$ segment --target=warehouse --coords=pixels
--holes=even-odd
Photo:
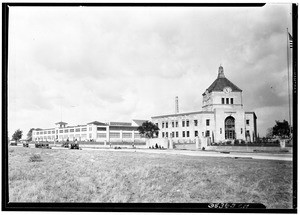
[[[79,141],[89,141],[91,140],[99,142],[131,142],[142,141],[143,138],[139,135],[137,128],[146,120],[132,120],[132,122],[112,122],[104,123],[96,121],[91,122],[84,125],[70,126],[64,122],[59,122],[55,124],[55,128],[43,129],[37,129],[33,130],[32,135],[33,141],[64,141],[68,140],[72,141],[76,139]]]

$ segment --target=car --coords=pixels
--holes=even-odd
[[[10,143],[11,146],[17,146],[17,141],[13,140],[11,140]]]

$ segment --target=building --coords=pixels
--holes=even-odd
[[[96,121],[85,124],[87,125],[67,126],[68,124],[64,122],[59,122],[55,124],[55,128],[43,129],[37,129],[33,130],[32,135],[32,141],[66,141],[68,138],[71,142],[76,139],[79,141],[86,141],[93,140],[99,142],[135,142],[142,141],[143,138],[139,135],[137,128],[146,120],[132,120],[132,122],[112,122],[104,123]]]
[[[243,108],[242,90],[231,82],[225,77],[224,70],[220,65],[217,79],[212,83],[202,95],[203,99],[202,110],[193,112],[182,113],[178,113],[178,103],[175,104],[175,114],[156,116],[152,117],[152,122],[156,124],[160,130],[158,138],[173,138],[174,142],[194,142],[197,137],[209,137],[212,142],[216,142],[239,139],[239,140],[254,141],[256,140],[257,132],[256,122],[257,118],[254,112],[245,112]],[[178,98],[176,98],[177,103]]]

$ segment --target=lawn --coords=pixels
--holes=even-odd
[[[267,208],[292,208],[292,162],[284,161],[254,160],[208,157],[199,157],[179,155],[153,154],[137,152],[86,150],[62,150],[14,147],[9,147],[9,202],[118,202],[135,203],[139,202],[184,203],[232,202],[261,203],[265,204]]]

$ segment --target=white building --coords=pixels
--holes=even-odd
[[[32,135],[32,141],[66,141],[68,138],[71,142],[76,139],[79,141],[84,141],[93,140],[99,142],[133,142],[142,141],[143,138],[139,135],[137,128],[146,120],[132,120],[132,122],[112,122],[104,123],[96,121],[89,123],[85,125],[69,126],[64,122],[59,122],[55,124],[55,128],[43,129],[37,129],[33,130]]]
[[[217,79],[212,83],[202,95],[203,99],[202,110],[200,111],[183,113],[179,113],[157,116],[152,117],[152,122],[156,124],[160,129],[158,138],[167,138],[172,137],[175,142],[194,142],[197,136],[210,137],[212,142],[217,142],[236,139],[250,141],[256,141],[257,131],[256,122],[257,118],[254,112],[245,112],[243,108],[242,90],[227,79],[224,74],[224,69],[220,65]]]

